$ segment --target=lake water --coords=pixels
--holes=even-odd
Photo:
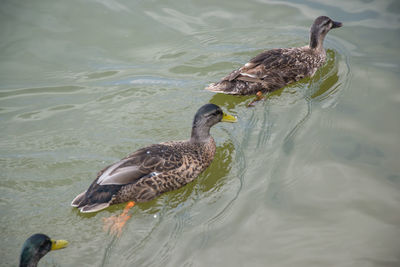
[[[396,0],[362,0],[210,1],[180,0],[170,1],[70,0],[5,1],[0,4],[0,223],[1,227],[0,266],[16,266],[23,241],[33,233],[42,232],[54,238],[70,240],[68,249],[50,253],[40,261],[40,266],[307,266],[400,266],[400,2]],[[124,205],[117,205],[96,214],[82,215],[70,206],[71,200],[89,186],[99,170],[148,144],[189,138],[193,116],[199,107],[208,102],[215,103],[239,118],[236,124],[218,124],[211,130],[218,146],[216,158],[210,167],[192,183],[179,190],[165,194],[153,201],[135,206],[120,238],[110,236],[102,230],[102,218],[121,213]],[[208,83],[216,81],[264,49],[307,45],[310,24],[320,14],[345,23],[343,27],[330,31],[325,42],[329,61],[315,76],[273,93],[253,108],[245,107],[253,98],[214,94],[203,89]]]

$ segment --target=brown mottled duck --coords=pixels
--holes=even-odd
[[[321,16],[315,19],[310,31],[310,41],[309,45],[301,47],[272,49],[261,53],[252,59],[242,67],[232,72],[220,81],[209,85],[206,89],[214,92],[238,95],[250,95],[259,92],[265,93],[279,89],[291,83],[298,81],[303,78],[313,76],[319,67],[325,63],[326,57],[326,53],[323,47],[323,41],[329,30],[343,26],[341,22],[334,21],[325,16]]]
[[[23,245],[20,257],[20,262],[19,267],[36,267],[40,259],[50,251],[53,250],[57,250],[66,247],[69,243],[65,240],[55,240],[51,239],[46,235],[38,233],[33,235],[26,240]]]
[[[96,212],[106,208],[114,204],[123,203],[128,201],[139,202],[144,202],[149,201],[163,193],[180,188],[193,180],[211,164],[215,153],[216,147],[214,140],[210,134],[210,128],[218,122],[235,122],[236,118],[230,115],[225,114],[218,105],[210,104],[206,104],[199,109],[195,115],[192,128],[191,139],[184,141],[174,141],[151,145],[138,150],[122,160],[107,167],[98,173],[97,177],[92,183],[86,191],[80,194],[72,201],[71,205],[78,208],[82,213]],[[114,223],[119,223],[123,224],[129,218],[124,210],[124,219],[115,219]],[[135,203],[129,203],[131,207]],[[119,226],[119,233],[122,226]]]

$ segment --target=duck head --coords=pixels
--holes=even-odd
[[[196,142],[200,142],[208,140],[210,136],[209,132],[211,127],[219,122],[235,122],[237,121],[235,117],[231,115],[224,113],[220,107],[214,104],[206,104],[201,107],[196,113],[193,122],[191,141]]]
[[[342,26],[341,22],[334,21],[329,18],[329,17],[325,16],[321,16],[317,18],[316,18],[311,28],[310,33],[310,48],[315,49],[321,49],[323,45],[323,42],[326,35],[331,29],[338,28]]]
[[[35,267],[41,258],[45,255],[50,251],[60,249],[65,247],[68,245],[68,241],[64,240],[54,240],[50,239],[47,235],[37,233],[33,235],[26,240],[22,248],[20,259],[20,267]]]

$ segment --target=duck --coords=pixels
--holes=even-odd
[[[199,108],[194,117],[190,139],[183,141],[171,141],[157,144],[153,144],[140,149],[119,161],[105,168],[98,173],[96,178],[91,184],[88,189],[75,197],[71,203],[71,206],[78,208],[81,213],[87,213],[100,211],[112,205],[131,201],[135,203],[150,201],[163,193],[180,188],[192,181],[210,165],[214,157],[216,149],[216,145],[214,140],[210,133],[210,128],[214,125],[220,122],[236,122],[236,118],[223,112],[219,106],[212,104],[206,104]]]
[[[332,29],[338,28],[343,25],[341,22],[335,21],[326,16],[319,16],[314,21],[310,30],[310,40],[309,45],[301,47],[271,49],[258,54],[242,67],[232,72],[218,82],[210,84],[206,89],[213,92],[236,95],[252,95],[261,92],[263,93],[275,91],[287,85],[300,80],[306,77],[312,77],[315,73],[326,61],[326,52],[323,46],[324,40],[328,32]]]
[[[19,267],[36,267],[40,259],[44,256],[49,252],[53,250],[56,250],[64,248],[68,245],[68,241],[64,240],[54,240],[44,234],[38,233],[29,237],[24,243],[21,252],[20,258],[20,262]]]

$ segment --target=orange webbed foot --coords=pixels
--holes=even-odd
[[[260,91],[259,90],[256,94],[256,97],[246,106],[249,107],[253,107],[255,104],[255,102],[265,99],[265,97],[264,97],[262,92]]]
[[[130,201],[126,206],[123,211],[122,214],[118,215],[114,215],[110,217],[106,218],[103,218],[104,225],[103,226],[103,230],[107,232],[111,235],[116,235],[120,237],[122,233],[122,229],[126,222],[133,216],[128,214],[129,209],[133,207],[136,204],[132,201]]]

